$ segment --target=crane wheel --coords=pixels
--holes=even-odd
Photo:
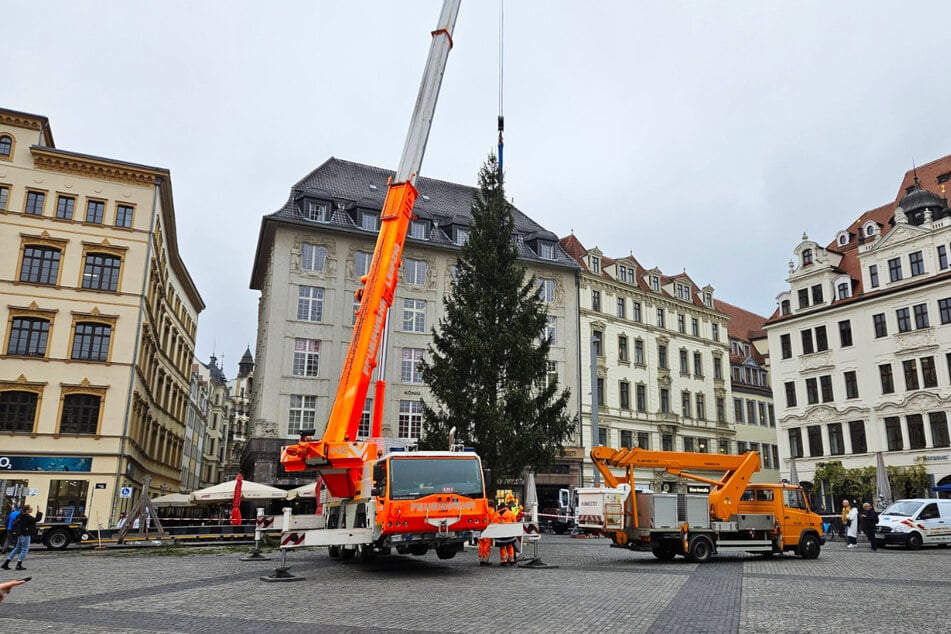
[[[626,532],[619,530],[614,533],[614,541],[616,545],[623,546],[627,545],[629,538]]]

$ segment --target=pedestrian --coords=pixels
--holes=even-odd
[[[494,540],[499,549],[500,561],[500,566],[515,565],[514,544],[516,537],[507,537],[505,538],[498,538]],[[498,518],[497,523],[515,523],[515,515],[508,507],[503,504],[499,506],[497,516]]]
[[[19,579],[21,580],[14,580],[2,583],[0,583],[0,603],[2,603],[7,594],[10,592],[13,587],[26,583],[26,580]]]
[[[846,532],[847,548],[857,548],[858,522],[858,510],[846,499],[842,500],[843,510],[843,514],[845,517],[845,528]]]
[[[116,526],[117,529],[122,529],[127,522],[127,515],[125,512],[121,512],[118,520]]]
[[[877,551],[877,542],[875,536],[875,530],[877,525],[879,514],[869,502],[865,502],[863,506],[863,516],[865,533],[869,541],[871,551]]]
[[[490,565],[490,559],[492,542],[492,538],[484,538],[480,537],[478,540],[478,557],[480,566],[486,566]],[[496,508],[497,504],[493,498],[488,501],[488,524],[498,523],[498,514]]]
[[[36,523],[42,519],[42,513],[38,511],[36,516],[32,516],[32,506],[26,505],[23,510],[18,516],[13,528],[13,532],[17,537],[17,542],[16,546],[7,556],[0,568],[9,570],[9,565],[13,558],[19,556],[15,570],[26,570],[22,564],[29,550],[32,540],[37,534]]]
[[[5,554],[12,550],[15,545],[16,541],[12,531],[14,523],[17,517],[21,512],[19,508],[14,506],[7,518],[6,533],[3,548],[3,553]]]

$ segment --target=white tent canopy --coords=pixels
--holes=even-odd
[[[307,498],[312,499],[316,498],[316,482],[313,482],[299,486],[286,492],[286,496],[288,500],[293,500],[299,498]]]
[[[218,503],[229,502],[233,500],[237,480],[233,480],[191,492],[191,499],[197,503]],[[241,495],[241,500],[256,500],[285,498],[287,492],[278,488],[245,480],[242,482]]]
[[[173,493],[153,498],[152,499],[152,504],[156,507],[188,507],[194,504],[189,494]]]

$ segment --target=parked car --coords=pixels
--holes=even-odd
[[[951,545],[951,500],[927,498],[897,500],[880,514],[875,534],[877,544],[881,546],[898,544],[914,551],[924,545]]]

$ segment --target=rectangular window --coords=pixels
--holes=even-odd
[[[824,375],[819,378],[822,400],[823,403],[830,402],[834,400],[831,375]]]
[[[403,331],[421,333],[425,332],[426,312],[426,304],[425,300],[409,299],[404,299],[403,318]]]
[[[822,285],[815,285],[811,287],[812,295],[812,303],[815,305],[820,304],[824,302],[823,293],[823,289]]]
[[[923,304],[914,305],[913,308],[916,329],[921,329],[929,327],[928,309],[927,304],[923,303]]]
[[[917,370],[917,361],[913,359],[911,360],[902,361],[906,389],[907,391],[919,389],[919,384]]]
[[[88,289],[111,291],[117,291],[122,258],[110,255],[97,253],[87,253],[85,258],[82,287]]]
[[[899,258],[888,259],[888,262],[890,281],[893,282],[899,281],[903,279],[901,259]]]
[[[697,318],[691,318],[691,332],[693,336],[699,336],[699,322]]]
[[[49,321],[45,319],[22,317],[16,317],[11,320],[11,329],[6,354],[14,356],[22,356],[45,357],[49,333]]]
[[[912,277],[924,274],[924,264],[923,255],[921,251],[910,253],[909,256],[910,271]]]
[[[644,350],[644,342],[640,339],[636,339],[634,343],[634,363],[638,365],[645,365]]]
[[[90,361],[107,361],[111,334],[111,325],[94,322],[77,322],[75,327],[71,355],[71,359]]]
[[[869,265],[869,272],[870,284],[871,288],[877,288],[879,285],[879,281],[878,270],[877,265]]]
[[[401,371],[401,382],[411,384],[423,384],[423,381],[420,370],[420,362],[422,362],[424,353],[423,349],[415,348],[402,348]]]
[[[867,451],[867,444],[864,423],[863,421],[853,421],[849,423],[849,428],[852,451],[853,454],[866,453]]]
[[[629,430],[620,430],[620,441],[621,447],[629,449],[633,448],[633,433]]]
[[[826,330],[826,326],[819,326],[815,328],[816,348],[817,351],[824,351],[828,349],[828,342]]]
[[[378,216],[374,214],[364,212],[361,215],[361,228],[365,230],[374,231],[378,230]]]
[[[686,326],[685,315],[681,314],[677,315],[678,328],[678,332],[685,334],[686,332]]]
[[[647,408],[646,399],[646,386],[643,384],[636,384],[636,406],[638,412],[646,412]]]
[[[539,244],[539,257],[542,259],[551,261],[555,260],[555,251],[554,244],[540,241]]]
[[[768,426],[768,421],[766,411],[766,404],[762,402],[758,402],[758,408],[759,424],[762,426]]]
[[[780,336],[781,347],[781,351],[782,359],[790,359],[792,356],[792,352],[790,336],[789,334],[784,334]]]
[[[64,397],[62,415],[59,430],[61,434],[95,434],[98,429],[99,415],[101,403],[101,397],[97,395],[85,394],[69,394]]]
[[[805,308],[809,306],[809,289],[800,289],[797,294],[798,298],[798,305],[800,309]]]
[[[317,377],[318,375],[320,344],[319,340],[299,338],[295,338],[292,372],[294,376],[313,377]]]
[[[425,286],[428,272],[428,263],[424,260],[418,260],[407,258],[403,260],[404,272],[404,282],[409,285]]]
[[[417,439],[422,435],[423,427],[423,404],[419,401],[400,401],[399,426],[399,438],[406,438]]]
[[[63,195],[59,195],[57,199],[57,206],[56,217],[60,219],[72,220],[75,206],[75,197]]]
[[[597,312],[601,312],[601,295],[600,291],[592,290],[591,295],[592,310]]]
[[[656,312],[657,326],[661,328],[665,328],[665,314],[664,309],[658,308]]]
[[[622,319],[626,317],[626,300],[622,297],[617,297],[616,304],[617,316]]]
[[[29,433],[34,430],[38,399],[38,393],[15,390],[0,391],[0,432],[11,433],[25,432]]]
[[[685,418],[691,418],[691,396],[689,391],[683,391],[682,394],[682,416]]]
[[[102,224],[104,212],[105,204],[103,201],[93,200],[89,200],[87,203],[85,222],[92,224]]]
[[[7,207],[9,199],[9,188],[5,186],[0,186],[0,210],[7,210]]]
[[[681,375],[689,375],[688,352],[682,348],[679,353],[680,369]]]
[[[751,425],[757,425],[757,414],[756,403],[751,400],[746,400],[747,423]]]
[[[705,403],[705,398],[703,394],[697,394],[695,399],[696,411],[696,416],[698,420],[706,420]]]
[[[618,335],[618,357],[619,361],[624,362],[628,362],[628,341],[627,337],[623,335]]]
[[[27,194],[25,213],[29,215],[42,215],[45,201],[45,192],[28,191]]]
[[[873,315],[873,322],[875,337],[880,338],[887,336],[887,327],[884,313],[881,313]]]
[[[301,285],[299,289],[297,316],[298,320],[314,322],[318,322],[322,321],[322,315],[324,292],[324,288]]]
[[[662,434],[662,451],[674,451],[674,438],[672,434]]]
[[[853,345],[852,333],[851,328],[850,320],[839,321],[840,347],[848,347]]]
[[[365,401],[364,407],[361,413],[360,421],[356,438],[361,439],[369,438],[372,432],[371,427],[373,406],[372,403],[372,398],[367,397]]]
[[[717,341],[719,341],[719,328],[718,324],[713,323],[715,324],[711,324],[711,328],[712,340]]]
[[[326,246],[307,243],[302,243],[301,248],[301,268],[306,271],[319,272],[323,272],[325,269],[328,250]]]
[[[539,300],[540,299],[543,303],[550,303],[554,302],[554,298],[556,285],[556,280],[547,278],[537,278]]]
[[[882,394],[887,394],[894,393],[894,384],[891,364],[887,363],[879,366],[880,375],[882,390]]]
[[[739,398],[734,398],[734,414],[736,423],[745,423],[745,417],[743,405],[743,400]]]
[[[946,298],[938,300],[940,321],[942,325],[951,323],[951,298]]]
[[[819,399],[817,382],[816,378],[806,378],[807,396],[807,401],[810,405],[819,403]]]
[[[824,451],[823,446],[821,430],[820,426],[816,425],[807,427],[808,440],[809,444],[810,456],[815,457],[823,456]]]
[[[857,376],[855,371],[845,371],[843,377],[844,375],[846,394],[846,398],[851,399],[858,398]]]
[[[722,363],[722,358],[718,356],[713,356],[714,380],[723,380]]]
[[[931,429],[932,439],[932,444],[935,448],[951,446],[951,439],[949,435],[946,413],[942,411],[929,413],[929,421]]]
[[[934,358],[929,356],[930,357],[922,357],[920,360],[922,375],[922,385],[926,388],[933,388],[937,387],[937,382],[936,367],[934,362]]]
[[[551,361],[546,361],[546,376],[545,387],[548,387],[554,384],[556,384],[558,379],[557,362]]]
[[[297,436],[303,430],[315,429],[316,425],[317,396],[313,395],[305,395],[291,394],[288,416],[288,424],[287,435]]]
[[[703,377],[702,356],[698,351],[693,354],[694,376],[698,378]]]
[[[924,449],[926,446],[926,441],[923,417],[920,413],[906,416],[906,422],[908,430],[909,446],[910,449]]]
[[[650,450],[650,434],[647,432],[637,432],[637,447],[646,450]]]
[[[632,320],[639,323],[642,321],[642,317],[641,306],[640,302],[632,301]]]
[[[596,330],[592,330],[592,343],[594,354],[595,356],[600,357],[604,356],[603,352],[604,348],[604,344],[603,342],[604,336],[602,331]]]
[[[373,255],[370,253],[359,251],[354,252],[354,271],[355,275],[358,279],[363,276],[368,274]]]
[[[305,216],[307,220],[321,222],[326,222],[328,219],[328,205],[324,203],[318,203],[315,201],[307,200],[305,206]]]
[[[684,449],[685,452],[695,452],[694,443],[694,438],[686,435],[683,439]]]
[[[426,221],[418,220],[414,220],[410,222],[409,236],[416,239],[424,240],[428,239],[429,227],[429,223]]]
[[[658,344],[658,368],[668,369],[667,352],[667,347],[662,344]]]
[[[784,384],[785,388],[786,398],[786,405],[788,408],[797,407],[797,399],[795,383],[794,381],[789,381]]]
[[[801,331],[801,340],[802,344],[803,354],[809,354],[814,352],[812,333],[812,329],[809,329]]]
[[[24,246],[19,282],[49,285],[54,285],[58,283],[58,276],[61,252],[58,248],[47,247]]]
[[[599,407],[604,407],[607,405],[606,398],[605,386],[605,382],[604,378],[599,377],[596,382],[597,388],[597,401]]]
[[[555,345],[557,340],[557,336],[556,317],[552,316],[547,317],[546,325],[542,334],[543,341],[548,341],[550,345]]]
[[[903,450],[903,443],[900,420],[898,417],[885,417],[885,426],[887,445],[888,451],[899,451]]]
[[[830,455],[843,455],[845,451],[842,423],[831,423],[828,425],[829,445],[829,449]]]
[[[661,413],[670,413],[669,389],[665,388],[661,388],[659,392],[660,398],[660,409]]]
[[[722,397],[716,397],[716,422],[721,423],[726,421],[725,416],[725,399]]]
[[[630,384],[625,381],[619,381],[619,392],[620,408],[623,410],[630,410]]]
[[[131,205],[117,204],[116,211],[115,226],[123,228],[131,228],[132,224],[134,209]]]
[[[803,446],[801,432],[801,428],[790,428],[788,434],[789,432],[790,456],[793,458],[803,458]]]
[[[939,245],[937,248],[938,261],[940,270],[944,270],[948,268],[948,259],[947,250],[945,245]]]

